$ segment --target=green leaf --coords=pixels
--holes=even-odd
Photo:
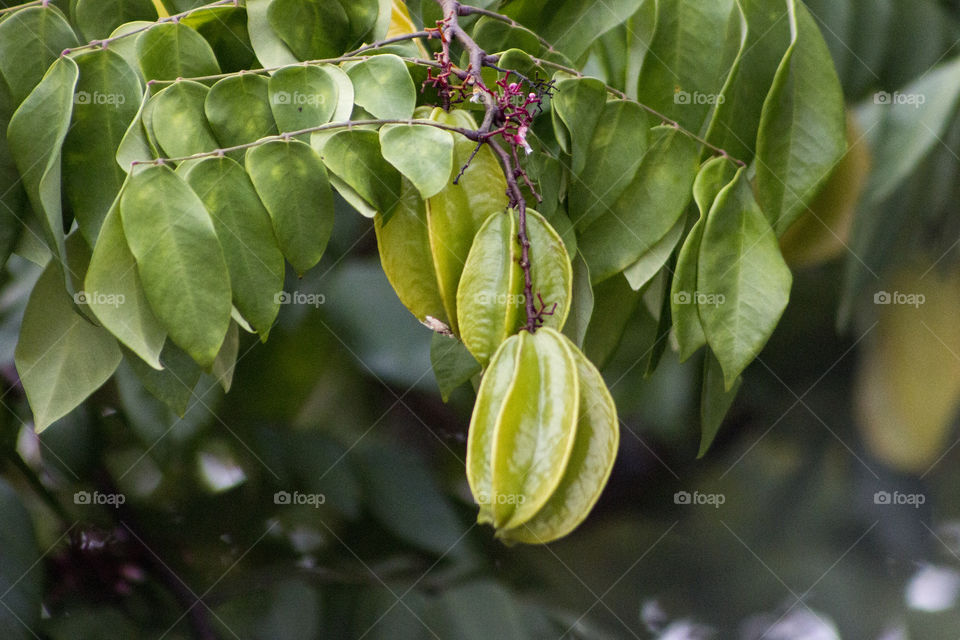
[[[10,90],[14,105],[19,105],[35,86],[40,82],[51,63],[58,58],[63,50],[77,46],[78,42],[75,34],[61,12],[53,6],[42,6],[23,9],[14,13],[0,23],[0,71]]]
[[[182,23],[194,29],[210,44],[220,65],[224,72],[233,72],[253,69],[258,67],[256,56],[252,47],[247,29],[247,12],[245,7],[238,4],[237,6],[216,6],[196,11],[181,19]]]
[[[742,378],[737,377],[733,385],[729,390],[725,388],[723,371],[717,358],[709,350],[705,353],[700,401],[701,435],[700,445],[697,457],[701,458],[706,454],[713,442],[731,405],[736,397],[742,382]]]
[[[733,181],[721,190],[707,218],[701,243],[698,266],[696,303],[707,341],[723,368],[727,390],[732,388],[738,376],[759,353],[774,330],[788,302],[792,276],[782,257],[775,234],[755,201],[744,169],[740,169]]]
[[[453,166],[454,139],[451,133],[434,127],[421,125],[386,125],[380,129],[379,138],[383,157],[413,183],[418,190],[422,198],[427,199],[437,194],[447,185]]]
[[[667,262],[681,239],[687,223],[685,216],[681,216],[667,234],[656,243],[633,264],[625,269],[623,273],[631,287],[635,290],[640,290],[656,276]]]
[[[674,226],[683,213],[691,197],[691,188],[697,172],[700,147],[693,139],[672,128],[663,127],[656,130],[662,133],[644,157],[633,179],[612,207],[581,233],[578,246],[589,266],[593,282],[597,283],[625,269],[654,247]]]
[[[503,7],[505,13],[542,36],[572,60],[579,60],[593,44],[596,38],[625,21],[640,8],[642,0],[514,0]]]
[[[122,195],[120,209],[124,232],[137,265],[147,299],[171,339],[203,367],[210,367],[224,341],[231,315],[231,287],[226,263],[211,220],[201,201],[184,181],[167,166],[152,166],[136,173],[131,177]]]
[[[590,279],[589,268],[581,255],[577,253],[572,261],[572,272],[573,276],[572,287],[571,307],[568,319],[563,328],[563,332],[577,347],[582,348],[593,313],[594,307],[594,297]]]
[[[541,56],[543,47],[535,33],[522,26],[512,26],[511,24],[484,16],[479,19],[473,29],[472,36],[479,46],[488,52],[498,52],[513,48],[516,51],[526,52],[528,55]],[[499,66],[505,69],[514,69],[529,77],[524,70],[505,63],[501,60]]]
[[[0,265],[5,265],[16,244],[18,237],[27,224],[27,220],[31,218],[28,199],[25,192],[5,135],[0,135]],[[6,132],[8,123],[13,111],[12,99],[5,84],[0,80],[0,132]]]
[[[13,114],[7,130],[7,140],[34,211],[40,219],[45,232],[47,246],[57,258],[65,255],[61,198],[61,148],[69,127],[73,105],[74,88],[79,74],[77,65],[71,58],[59,58],[51,67],[40,83]]]
[[[118,36],[124,36],[113,41],[109,46],[110,49],[121,56],[131,68],[135,70],[138,76],[143,80],[142,74],[137,53],[137,37],[134,35],[125,35],[135,31],[138,32],[153,25],[155,21],[144,21],[140,20],[126,23],[120,25],[110,34],[110,38],[118,38]]]
[[[149,121],[157,141],[167,157],[180,157],[213,150],[219,148],[219,144],[206,118],[204,105],[210,90],[205,86],[195,81],[178,81],[156,94],[151,100],[153,104],[149,117]]]
[[[416,89],[405,63],[398,56],[391,54],[384,54],[375,56],[348,68],[347,73],[354,86],[355,91],[354,102],[377,119],[407,119],[412,116],[416,102]]]
[[[154,314],[148,303],[136,266],[136,262],[127,245],[122,226],[119,208],[119,193],[102,225],[84,281],[86,303],[99,322],[120,341],[153,368],[162,369],[159,358],[166,336],[166,331]]]
[[[221,147],[229,147],[245,144],[278,133],[271,108],[268,88],[269,80],[261,75],[253,74],[243,74],[218,80],[210,89],[204,104],[204,113]]]
[[[757,133],[765,100],[772,84],[779,64],[791,42],[786,2],[771,2],[767,0],[738,0],[738,5],[745,15],[747,29],[740,53],[722,91],[723,100],[717,107],[711,120],[707,136],[709,141],[742,161],[749,163],[754,157]]]
[[[77,0],[74,9],[75,21],[84,38],[89,41],[108,37],[114,29],[125,23],[133,21],[155,21],[158,17],[156,8],[151,0]]]
[[[334,220],[333,197],[323,163],[315,151],[307,144],[295,140],[290,142],[276,141],[249,149],[246,154],[245,164],[253,184],[272,221],[275,234],[281,251],[297,272],[301,275],[314,266],[321,258],[331,234]]]
[[[211,47],[201,35],[189,27],[180,23],[169,22],[157,25],[137,36],[136,51],[142,73],[145,79],[169,80],[219,74],[221,70]]]
[[[116,340],[104,329],[93,325],[75,311],[71,297],[64,289],[64,276],[57,261],[52,259],[35,285],[25,310],[15,354],[16,368],[34,416],[35,430],[39,432],[74,409],[111,376],[123,357]]]
[[[349,30],[350,20],[340,3],[332,1],[318,2],[311,0],[272,0],[267,9],[267,16],[274,31],[299,60],[311,60],[336,57],[345,51],[351,44]]]
[[[656,30],[643,64],[638,83],[638,99],[695,132],[700,131],[706,118],[719,100],[721,89],[740,48],[741,40],[741,15],[733,0],[714,0],[708,3],[697,0],[658,0]]]
[[[554,131],[561,148],[572,157],[571,170],[576,175],[581,174],[586,166],[591,151],[590,146],[594,136],[594,132],[604,113],[607,93],[604,83],[594,78],[563,79],[556,83],[556,90],[552,98],[552,115]]]
[[[635,314],[642,298],[641,293],[633,291],[624,277],[615,276],[593,286],[594,308],[583,343],[583,351],[590,361],[602,368],[613,355],[620,342],[628,323]]]
[[[0,610],[0,637],[11,640],[28,640],[36,637],[32,630],[39,627],[42,608],[43,588],[43,569],[39,565],[43,559],[36,541],[32,519],[15,490],[4,480],[0,478],[0,513],[4,514],[0,527],[0,547],[4,550],[0,557],[0,593],[4,594],[4,605]]]
[[[127,174],[131,170],[133,162],[147,160],[155,157],[143,120],[144,114],[150,99],[149,93],[144,93],[137,112],[121,139],[116,151],[116,162]]]
[[[699,208],[700,217],[690,230],[680,250],[673,276],[671,288],[671,312],[674,336],[678,344],[679,361],[683,362],[707,342],[704,334],[694,297],[698,290],[697,274],[699,257],[704,227],[710,209],[718,194],[735,176],[736,166],[722,156],[710,160],[701,167],[693,186],[694,198]]]
[[[454,338],[435,333],[432,337],[430,353],[433,371],[444,402],[447,402],[451,394],[462,385],[481,372],[481,366],[460,341]]]
[[[342,130],[329,138],[323,147],[322,160],[330,171],[344,182],[376,211],[389,212],[400,198],[400,173],[386,161],[381,151],[379,135],[375,130]]]
[[[137,74],[120,55],[109,49],[101,49],[75,57],[80,72],[75,94],[71,126],[63,145],[63,188],[81,232],[91,246],[95,243],[103,220],[126,177],[126,173],[116,162],[117,149],[136,114],[142,97],[142,92]]]
[[[225,392],[229,392],[232,384],[239,347],[239,332],[237,322],[231,322],[224,341],[210,370],[210,373],[221,386]]]
[[[233,302],[241,313],[265,339],[279,310],[278,294],[282,292],[284,277],[284,260],[273,231],[271,219],[243,167],[229,157],[204,159],[188,168],[184,178],[201,200],[210,214],[226,260],[232,286]]]
[[[153,396],[161,401],[179,417],[184,417],[193,395],[193,390],[200,378],[202,371],[195,361],[184,351],[168,340],[164,345],[160,359],[163,367],[161,371],[149,367],[138,358],[127,358],[127,362],[145,389]]]
[[[338,66],[328,65],[318,67],[329,75],[338,89],[337,96],[336,107],[333,114],[330,119],[331,122],[344,122],[349,120],[354,108],[355,90],[352,82],[349,76],[343,69]]]
[[[583,230],[603,214],[610,211],[617,200],[632,180],[649,144],[649,130],[653,123],[649,115],[638,104],[620,100],[608,102],[601,107],[601,115],[584,155],[589,161],[583,163],[582,170],[571,177],[569,189],[569,207],[570,217],[577,229]]]
[[[266,68],[273,68],[296,63],[298,59],[274,30],[268,17],[268,11],[273,0],[246,0],[247,18],[247,28],[251,44],[261,65]]]
[[[339,90],[337,84],[326,68],[313,66],[295,65],[278,70],[269,80],[269,102],[272,113],[280,132],[291,132],[323,124],[330,121],[337,107]]]
[[[842,91],[827,48],[814,20],[802,3],[788,0],[791,7],[790,20],[793,42],[782,60],[764,107],[757,140],[757,172],[756,179],[757,199],[779,237],[805,211],[806,205],[816,194],[846,150],[844,102]]]

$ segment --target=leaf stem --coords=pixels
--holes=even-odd
[[[162,165],[168,163],[179,163],[209,157],[223,156],[232,152],[251,148],[275,141],[287,141],[304,134],[340,128],[350,129],[363,126],[395,124],[418,125],[430,126],[462,135],[471,140],[480,141],[482,137],[477,131],[445,124],[429,120],[412,119],[380,119],[362,120],[328,123],[295,131],[269,136],[247,143],[186,156],[133,161],[130,166],[147,165]]]
[[[461,5],[458,10],[459,16],[464,17],[474,15],[485,16],[509,25],[514,28],[522,29],[534,35],[543,46],[551,53],[559,53],[550,42],[510,17],[483,8],[471,6]]]
[[[232,5],[236,7],[240,7],[239,0],[217,0],[217,1],[173,15],[161,18],[151,23],[116,36],[100,40],[94,40],[86,44],[70,49],[66,49],[60,54],[63,56],[79,51],[96,48],[106,48],[112,43],[121,39],[141,33],[161,24],[178,22],[183,18],[200,11],[221,6]]]

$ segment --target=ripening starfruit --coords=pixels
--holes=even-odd
[[[570,340],[553,328],[543,327],[532,334],[524,331],[505,340],[492,358],[480,386],[469,429],[466,466],[468,481],[474,498],[480,507],[478,522],[493,525],[502,541],[536,544],[550,542],[569,533],[586,518],[606,484],[616,456],[619,440],[619,428],[615,405],[599,372]]]
[[[446,188],[424,201],[414,186],[406,179],[402,180],[400,200],[393,210],[375,215],[375,226],[382,267],[401,301],[422,322],[429,316],[448,325],[454,333],[458,333],[456,306],[457,286],[475,235],[488,216],[507,208],[506,183],[500,164],[492,151],[484,145],[472,160],[455,185],[453,181],[474,151],[476,143],[459,134],[454,134],[453,165]],[[477,126],[472,116],[464,110],[446,111],[422,107],[417,110],[415,117],[473,130]]]
[[[464,268],[457,294],[458,325],[462,342],[482,366],[486,366],[494,352],[508,337],[517,333],[526,322],[524,284],[524,275],[521,266],[521,246],[517,240],[518,212],[512,210],[506,213],[490,216],[477,233]],[[527,236],[530,242],[531,278],[535,309],[544,311],[541,316],[544,326],[562,329],[569,311],[572,289],[572,270],[569,256],[559,235],[538,212],[526,209]]]

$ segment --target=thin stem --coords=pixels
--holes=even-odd
[[[631,98],[623,92],[609,85],[605,85],[607,91],[621,99],[635,104],[658,118],[665,124],[674,128],[684,135],[696,141],[703,146],[711,150],[717,155],[726,159],[741,167],[746,167],[746,163],[732,155],[724,149],[713,144],[701,136],[692,132],[664,114],[645,104]],[[556,69],[570,74],[580,78],[586,77],[583,73],[573,68],[550,61],[530,56],[532,60],[538,64]]]
[[[156,21],[125,33],[112,37],[100,40],[94,40],[87,44],[71,49],[65,49],[61,55],[66,55],[75,52],[99,47],[106,48],[112,43],[118,40],[138,34],[148,30],[160,24],[169,23],[175,23],[183,18],[200,11],[221,6],[230,5],[239,6],[239,0],[217,0],[217,1],[170,16],[161,18]]]
[[[10,451],[7,457],[10,462],[23,476],[31,487],[48,507],[60,518],[62,522],[69,522],[70,518],[65,509],[42,482],[34,470],[27,465],[27,464],[16,451]]]
[[[420,125],[430,126],[462,135],[471,140],[478,141],[483,137],[477,131],[445,124],[429,120],[415,119],[381,119],[349,121],[325,124],[276,135],[269,136],[247,143],[186,156],[170,158],[160,158],[132,162],[130,166],[147,165],[161,165],[167,163],[179,163],[208,157],[223,156],[229,153],[247,149],[275,141],[287,141],[298,136],[309,133],[340,128],[351,129],[355,127],[372,125],[377,126],[391,124]]]
[[[293,66],[311,66],[325,64],[337,64],[341,62],[362,61],[376,57],[372,55],[354,55],[350,54],[334,58],[318,59],[273,67],[252,69],[193,77],[182,77],[174,79],[155,79],[148,81],[148,85],[169,84],[188,80],[197,82],[215,80],[247,74],[258,74],[269,73]],[[433,61],[409,57],[401,57],[405,62],[438,68],[439,64]]]
[[[42,5],[46,6],[49,2],[49,0],[31,0],[33,1],[18,5],[4,8],[0,8],[0,14],[15,12],[33,6]]]
[[[400,35],[366,45],[343,55],[352,56],[362,52],[382,47],[393,43],[422,38],[427,39],[439,37],[437,31],[423,31]]]
[[[460,5],[458,13],[462,17],[476,15],[485,16],[490,18],[510,25],[511,27],[523,29],[534,35],[543,46],[551,53],[559,53],[550,42],[521,24],[509,17],[489,10],[477,7]]]

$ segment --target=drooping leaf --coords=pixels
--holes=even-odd
[[[696,142],[676,129],[660,129],[659,138],[645,155],[634,177],[610,211],[604,213],[582,232],[579,239],[579,248],[588,264],[593,282],[597,283],[627,268],[653,247],[674,227],[690,200],[691,188],[697,171],[700,148]]]
[[[189,354],[168,340],[163,347],[160,359],[163,369],[159,370],[149,367],[139,359],[128,357],[126,361],[143,386],[149,393],[162,402],[180,418],[185,415],[194,391],[202,373],[201,369]]]
[[[269,101],[273,116],[280,132],[291,132],[323,124],[329,122],[337,107],[339,91],[337,85],[326,68],[312,66],[294,65],[279,70],[269,79]],[[309,136],[305,136],[305,142],[309,140]]]
[[[640,290],[654,278],[666,264],[683,235],[687,223],[685,216],[681,216],[668,232],[633,264],[626,268],[623,273],[631,287],[635,290]]]
[[[696,303],[707,341],[722,366],[725,378],[725,389],[731,389],[740,373],[760,352],[776,326],[789,298],[792,276],[781,255],[775,234],[755,201],[744,169],[740,169],[734,180],[721,190],[705,222],[698,263]]]
[[[577,229],[584,229],[603,214],[608,212],[632,180],[649,144],[648,133],[652,124],[649,115],[636,103],[618,100],[608,102],[602,106],[601,116],[587,147],[582,171],[571,176],[569,190],[569,210],[571,219]]]
[[[136,49],[141,71],[146,80],[171,80],[217,74],[221,71],[213,50],[204,38],[194,30],[181,23],[167,22],[153,27],[137,36]]]
[[[551,103],[554,132],[562,149],[571,156],[571,169],[574,174],[580,174],[584,169],[591,151],[590,146],[594,136],[594,132],[604,112],[607,93],[604,84],[595,78],[559,79]]]
[[[701,458],[707,453],[715,438],[729,409],[736,397],[742,382],[742,378],[738,377],[731,388],[727,389],[724,380],[724,374],[719,362],[712,352],[708,350],[704,357],[702,380],[700,398],[701,437],[697,458]]]
[[[8,141],[5,135],[0,135],[0,265],[5,265],[16,244],[21,231],[32,218],[29,203],[15,162],[8,145]],[[0,82],[0,132],[6,132],[8,123],[14,108],[10,94],[4,82]]]
[[[104,328],[153,368],[158,369],[162,367],[159,358],[166,336],[166,331],[153,312],[147,300],[137,269],[136,261],[128,248],[121,221],[118,196],[105,217],[84,279],[84,290],[89,308]]]
[[[220,6],[210,7],[196,11],[182,18],[181,22],[197,31],[210,45],[214,52],[220,66],[224,72],[233,72],[252,69],[259,66],[250,39],[247,26],[248,20],[246,8],[239,4],[235,6]]]
[[[95,326],[74,310],[70,294],[64,288],[64,276],[57,261],[52,259],[35,285],[26,308],[15,353],[16,368],[34,416],[34,428],[38,433],[74,409],[110,377],[120,362],[122,355],[116,340],[103,328]]]
[[[589,274],[589,268],[579,252],[572,260],[572,272],[573,276],[572,293],[572,299],[569,317],[563,328],[563,333],[577,346],[582,348],[594,309],[594,297]]]
[[[437,194],[447,185],[450,173],[453,169],[453,155],[454,141],[451,133],[437,128],[421,125],[385,125],[379,132],[381,150],[384,158],[414,184],[423,199],[427,199]]]
[[[56,258],[64,255],[64,234],[61,201],[61,148],[69,127],[73,105],[74,90],[79,74],[77,65],[71,58],[63,57],[56,60],[40,83],[22,103],[11,118],[7,131],[7,140],[34,211],[41,221],[47,246]]]
[[[481,371],[481,366],[460,341],[434,332],[431,343],[431,363],[443,401],[446,402],[455,390]]]
[[[275,237],[270,217],[246,173],[238,163],[228,157],[205,159],[189,167],[184,178],[203,202],[211,217],[224,253],[232,286],[233,304],[265,339],[279,309],[278,294],[283,290],[284,260]]]
[[[210,369],[210,373],[225,392],[229,392],[232,384],[239,348],[239,332],[237,322],[231,322],[225,338],[220,350]]]
[[[178,81],[156,94],[151,100],[149,122],[157,141],[166,157],[180,157],[213,150],[219,148],[217,139],[205,116],[204,104],[210,91],[206,86],[194,81]]]
[[[117,163],[125,173],[129,173],[133,162],[147,160],[154,158],[154,150],[148,137],[143,120],[145,111],[150,98],[149,93],[144,93],[137,112],[117,146],[115,159]]]
[[[218,80],[210,89],[204,103],[204,112],[221,148],[245,144],[278,133],[271,108],[268,88],[269,82],[264,76],[253,74],[242,74]]]
[[[74,11],[76,24],[87,41],[106,38],[118,27],[122,24],[134,21],[156,21],[158,16],[156,8],[151,0],[76,0]]]
[[[323,161],[327,168],[376,211],[389,212],[400,197],[400,173],[386,161],[381,149],[379,136],[376,131],[355,129],[340,131],[331,136],[324,145],[321,153]]]
[[[299,274],[303,274],[319,261],[325,249],[333,228],[333,197],[322,160],[309,145],[295,140],[290,142],[276,141],[248,149],[245,160],[246,168],[259,197],[271,217],[275,234],[282,253]]]
[[[29,512],[14,489],[4,480],[0,479],[0,511],[5,515],[0,524],[0,545],[5,551],[0,557],[0,589],[4,594],[4,607],[0,608],[0,635],[11,640],[28,640],[34,637],[32,630],[39,627],[42,608],[43,588],[43,572],[39,566],[42,557],[36,541],[33,523]]]
[[[271,27],[298,60],[311,60],[336,57],[344,52],[350,45],[350,20],[342,5],[337,1],[319,2],[311,0],[273,0],[269,4],[266,13]]]
[[[673,322],[673,332],[679,348],[679,360],[683,362],[706,342],[696,302],[698,291],[697,271],[704,227],[708,214],[718,194],[735,176],[735,165],[724,158],[719,157],[710,160],[703,165],[698,174],[693,187],[694,198],[700,211],[700,217],[690,230],[679,252],[671,287],[671,314]]]
[[[814,197],[846,149],[844,104],[842,91],[826,45],[813,18],[803,4],[798,2],[789,15],[793,40],[779,67],[772,87],[764,105],[757,141],[757,199],[777,235],[782,235],[804,210],[806,203]],[[792,8],[796,0],[787,0]]]
[[[116,150],[137,112],[142,95],[138,76],[120,55],[109,49],[101,49],[75,57],[79,70],[79,78],[75,93],[71,127],[64,142],[62,167],[64,193],[70,205],[81,232],[92,247],[95,242],[102,222],[127,174],[116,162]]]
[[[398,57],[392,54],[385,54],[375,56],[348,68],[347,73],[354,86],[355,93],[354,102],[378,119],[406,119],[412,116],[416,103],[416,89],[405,63]]]
[[[135,260],[147,300],[171,339],[203,367],[210,367],[219,351],[227,331],[231,312],[231,285],[226,263],[214,227],[202,202],[184,181],[167,166],[152,166],[132,175],[123,192],[120,208],[124,233]]]
[[[247,16],[247,28],[252,46],[261,65],[265,68],[272,68],[297,63],[298,59],[273,28],[268,16],[268,10],[273,0],[247,0],[246,4]]]
[[[56,7],[47,5],[31,7],[15,12],[0,23],[0,71],[9,88],[15,106],[20,104],[43,77],[49,66],[65,49],[77,46],[77,37],[63,15]]]

